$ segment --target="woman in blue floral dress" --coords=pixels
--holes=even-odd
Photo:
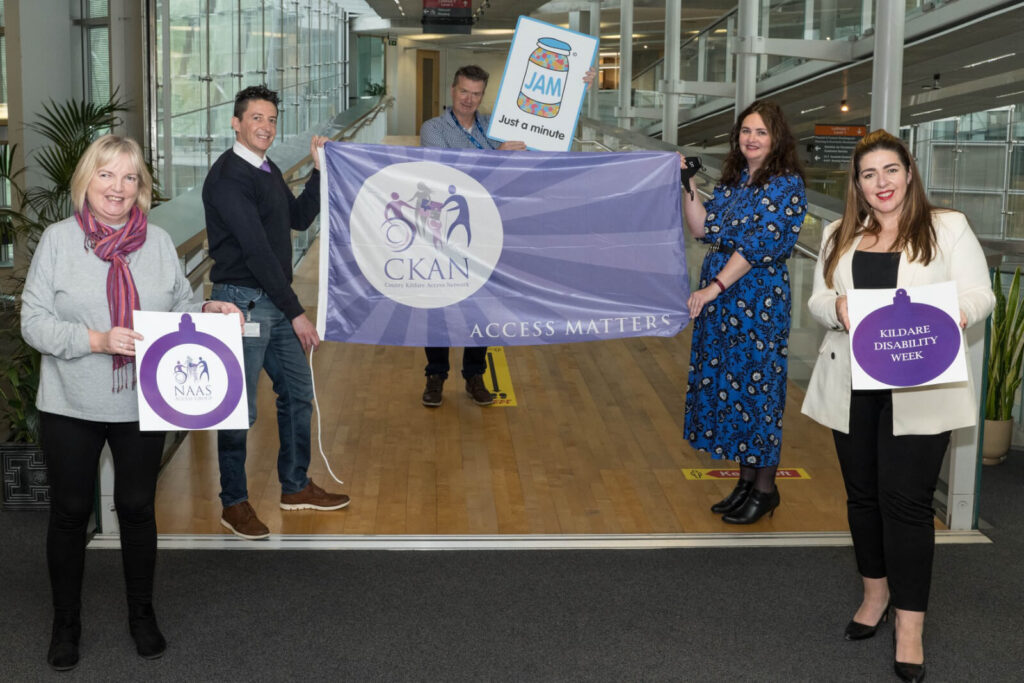
[[[761,99],[742,111],[730,135],[730,150],[712,197],[706,204],[684,193],[684,213],[688,228],[695,238],[712,246],[701,267],[699,287],[688,300],[693,329],[685,421],[685,436],[696,449],[740,463],[740,479],[730,495],[710,508],[728,523],[749,524],[774,511],[781,501],[774,480],[779,461],[787,378],[787,351],[790,326],[791,295],[786,261],[795,245],[805,214],[804,180],[793,137],[778,105]]]

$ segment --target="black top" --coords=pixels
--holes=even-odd
[[[853,286],[858,289],[892,289],[897,287],[898,270],[901,252],[877,252],[855,251],[852,263]]]
[[[211,168],[204,183],[202,195],[205,210],[210,257],[215,261],[210,276],[212,282],[263,289],[276,307],[290,320],[305,312],[292,288],[292,255],[291,230],[307,230],[319,212],[319,171],[314,170],[298,198],[294,197],[285,182],[279,168],[268,159],[271,171],[267,172],[253,166],[229,149],[221,155]]]

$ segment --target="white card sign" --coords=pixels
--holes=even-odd
[[[138,376],[139,417],[141,430],[247,429],[249,425],[240,323],[237,316],[217,313],[185,313],[134,311],[134,329],[145,338],[136,342],[136,365]]]
[[[908,387],[967,381],[967,368],[960,321],[956,284],[951,282],[896,289],[859,289],[846,292],[851,328],[852,387],[856,390]]]
[[[583,77],[594,61],[598,43],[596,38],[520,15],[489,124],[487,136],[500,141],[522,141],[531,149],[543,151],[569,151],[586,89]]]

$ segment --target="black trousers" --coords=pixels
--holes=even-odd
[[[47,559],[55,611],[80,610],[86,541],[86,527],[93,506],[99,460],[105,441],[110,443],[115,473],[114,500],[120,526],[120,538],[127,599],[130,604],[149,603],[152,599],[157,540],[154,506],[156,484],[165,438],[165,432],[140,432],[138,422],[120,423],[101,423],[48,413],[40,413],[41,444],[46,456],[51,502],[47,542]]]
[[[487,359],[486,355],[488,346],[482,347],[465,347],[463,353],[462,375],[464,379],[483,374],[487,369]],[[450,369],[449,358],[449,347],[425,347],[427,365],[425,369],[425,375],[439,374],[446,378]]]
[[[833,431],[837,451],[847,493],[848,517],[859,573],[866,578],[888,578],[892,605],[903,610],[926,611],[930,587],[934,549],[934,511],[932,505],[934,492],[950,436],[949,431],[938,434],[893,436],[891,391],[854,392],[851,398],[849,434]]]

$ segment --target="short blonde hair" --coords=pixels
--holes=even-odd
[[[130,138],[107,134],[97,139],[86,149],[78,163],[71,180],[71,198],[76,212],[81,211],[85,204],[87,188],[98,169],[107,164],[120,155],[127,155],[135,167],[138,178],[138,194],[135,205],[144,213],[148,213],[152,199],[152,177],[146,165],[141,148],[137,142]]]

